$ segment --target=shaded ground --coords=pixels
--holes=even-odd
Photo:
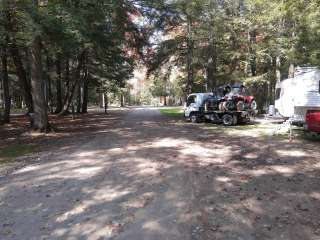
[[[262,135],[252,127],[245,126],[234,129],[230,129],[202,124],[195,125],[160,115],[159,110],[143,109],[136,109],[122,113],[116,112],[107,117],[101,114],[91,118],[87,126],[92,124],[97,127],[84,134],[80,133],[59,139],[47,140],[54,148],[53,152],[46,151],[38,155],[37,161],[0,179],[0,239],[124,239],[137,240],[188,239],[192,240],[203,239],[260,239],[320,239],[320,162],[319,143],[296,141],[290,143],[284,139]]]
[[[39,153],[44,152],[49,153],[57,151],[62,148],[67,149],[72,146],[81,146],[82,142],[87,142],[87,139],[93,136],[103,128],[110,128],[114,123],[114,121],[118,121],[121,116],[123,109],[111,109],[111,114],[105,115],[103,112],[93,111],[88,114],[76,115],[74,120],[71,115],[62,117],[58,117],[55,115],[50,115],[50,120],[53,130],[50,134],[41,134],[30,131],[30,125],[28,117],[23,114],[14,114],[11,118],[11,124],[0,127],[0,176],[13,168],[18,167],[36,159],[34,155],[30,158],[27,153]]]

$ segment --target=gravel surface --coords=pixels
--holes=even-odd
[[[234,134],[227,134],[222,131],[208,130],[205,124],[196,125],[179,120],[162,116],[157,109],[137,108],[123,111],[120,118],[114,111],[115,119],[109,121],[106,127],[100,120],[94,134],[70,139],[63,144],[58,144],[54,152],[44,152],[32,157],[32,161],[0,178],[0,240],[70,239],[157,240],[171,239],[192,240],[204,239],[243,240],[257,239],[320,240],[320,149],[319,143],[295,141],[291,143],[284,139],[246,134],[245,126]]]

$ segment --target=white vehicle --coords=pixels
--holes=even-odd
[[[186,118],[190,118],[192,121],[196,121],[195,116],[200,112],[204,102],[209,98],[214,96],[213,93],[196,93],[188,96],[187,101],[185,104],[184,109],[184,115]]]
[[[275,108],[283,117],[287,118],[291,118],[294,122],[299,123],[304,123],[306,114],[308,110],[320,110],[320,69],[313,67],[305,67],[301,68],[297,68],[294,78],[290,78],[282,81],[279,85],[276,86],[276,95]]]

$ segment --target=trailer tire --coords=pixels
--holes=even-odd
[[[224,114],[222,117],[222,121],[223,125],[228,126],[232,126],[234,123],[234,117],[230,114]]]

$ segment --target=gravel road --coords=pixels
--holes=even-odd
[[[125,240],[190,240],[207,239],[242,240],[284,239],[289,240],[320,240],[320,147],[319,143],[299,142],[292,143],[279,139],[224,134],[222,130],[218,132],[205,130],[205,124],[196,125],[162,116],[157,109],[147,108],[134,108],[121,113],[114,112],[115,116],[111,127],[102,126],[94,134],[83,139],[72,139],[72,144],[66,144],[53,152],[40,154],[35,162],[15,171],[0,179],[0,240],[81,239],[98,240],[102,239]]]

